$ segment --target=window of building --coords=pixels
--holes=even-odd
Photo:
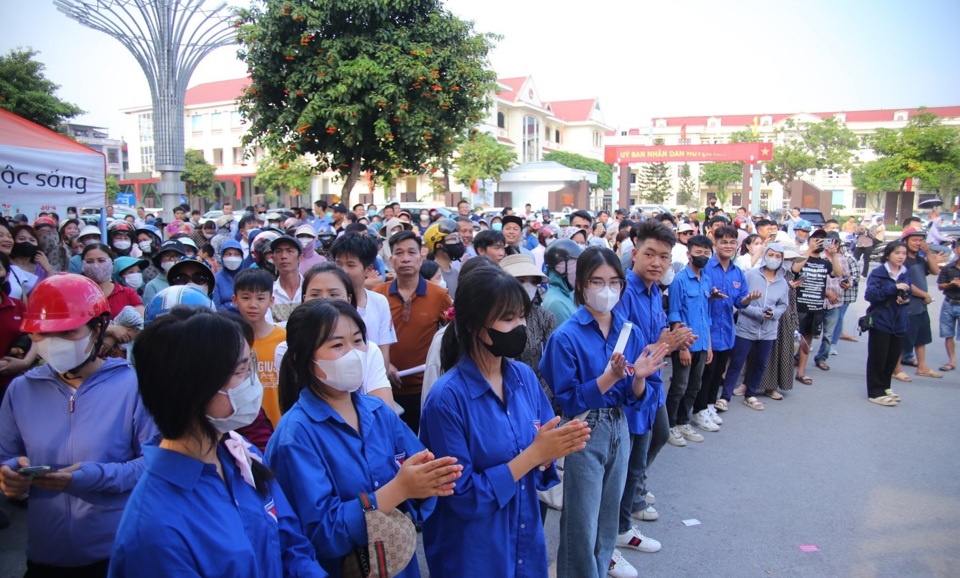
[[[203,131],[203,125],[204,115],[199,114],[195,114],[190,117],[191,123],[191,131],[195,133],[199,133]]]
[[[628,131],[625,130],[620,132],[620,136],[628,136]]]
[[[212,163],[216,166],[223,166],[223,148],[218,148],[213,150],[213,159]]]
[[[504,129],[505,127],[505,116],[503,112],[498,112],[497,115],[497,124],[498,128]]]
[[[835,120],[841,123],[845,123],[846,121],[846,117],[845,113],[838,113],[834,115]]]
[[[719,128],[721,123],[720,119],[716,117],[710,117],[707,121],[707,128]]]
[[[771,126],[772,124],[772,117],[770,116],[762,116],[760,119],[760,125],[763,126]]]
[[[139,139],[141,143],[153,143],[153,133],[152,112],[148,112],[146,113],[142,113],[138,115],[138,125]]]
[[[908,115],[907,111],[898,111],[894,113],[894,121],[902,121],[904,122],[908,120]]]
[[[154,149],[153,145],[145,145],[140,148],[141,156],[141,170],[144,172],[153,172],[154,166]]]
[[[866,209],[867,201],[867,193],[855,193],[855,207],[853,208],[860,209]]]
[[[210,114],[211,131],[215,133],[222,131],[224,122],[224,114],[219,112]]]
[[[665,128],[667,125],[667,121],[664,119],[657,119],[653,125],[657,128]]]
[[[540,123],[538,119],[532,116],[525,116],[523,120],[523,163],[536,162],[540,160]]]
[[[119,164],[120,161],[119,150],[114,148],[108,148],[106,151],[107,162],[110,164]]]
[[[233,129],[237,129],[241,127],[243,123],[242,114],[238,111],[230,111],[230,127]]]
[[[593,146],[596,148],[600,148],[602,145],[602,136],[600,132],[598,131],[594,131],[593,134]]]
[[[237,166],[245,164],[244,156],[244,152],[243,148],[239,147],[232,148],[233,154],[233,165],[237,165]]]
[[[557,128],[554,133],[554,139],[557,144],[559,144],[561,141],[560,132]]]

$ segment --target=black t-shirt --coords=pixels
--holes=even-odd
[[[938,284],[950,283],[954,279],[960,278],[960,268],[957,261],[955,261],[948,266],[942,267],[937,279]],[[960,287],[952,286],[943,292],[946,298],[955,301],[960,301]]]
[[[797,310],[805,312],[815,312],[823,310],[827,278],[832,270],[833,266],[831,261],[823,258],[814,257],[807,259],[799,275],[804,278],[804,282],[797,290]]]
[[[704,211],[705,215],[705,220],[708,220],[707,221],[713,217],[719,210],[720,212],[720,208],[707,206]]]

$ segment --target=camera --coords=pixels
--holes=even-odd
[[[898,298],[902,300],[908,300],[910,295],[908,291],[906,290],[899,290],[898,288],[897,294]]]

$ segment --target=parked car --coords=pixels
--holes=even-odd
[[[646,217],[649,218],[659,214],[672,214],[672,212],[666,207],[662,205],[650,204],[645,205],[634,205],[631,209],[631,211],[639,212]]]
[[[100,214],[102,207],[80,207],[78,216],[85,224],[98,225],[100,218]],[[137,215],[135,209],[124,205],[112,205],[114,211],[114,215],[113,219],[123,219],[131,214],[135,219]]]

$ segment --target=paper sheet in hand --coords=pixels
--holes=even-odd
[[[398,376],[402,378],[411,375],[419,373],[423,373],[425,369],[425,365],[421,365],[403,370],[399,370],[397,373]]]

